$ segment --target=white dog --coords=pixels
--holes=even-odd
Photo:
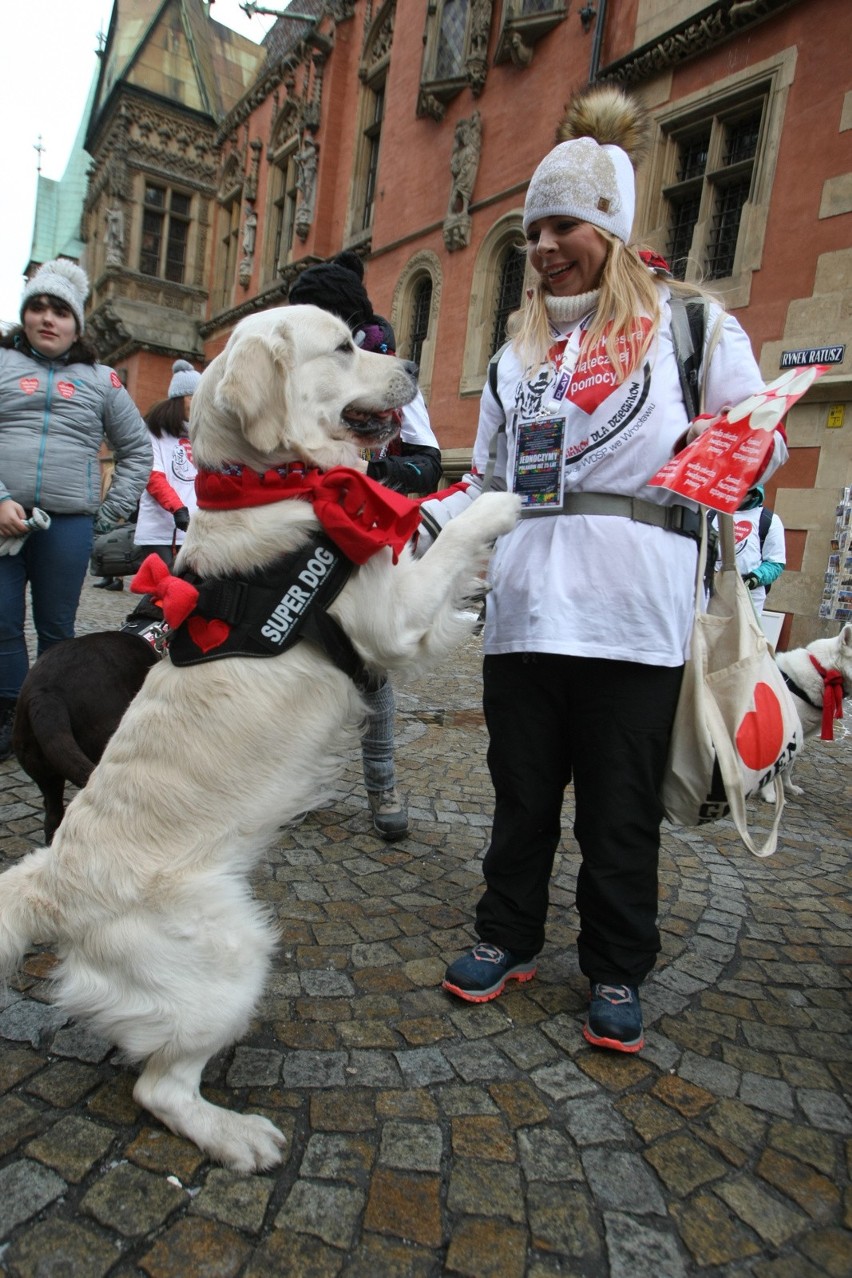
[[[804,647],[776,653],[776,661],[792,694],[800,719],[804,738],[815,736],[821,730],[826,683],[821,670],[826,673],[836,671],[840,673],[842,697],[852,694],[852,624],[846,624],[836,636],[817,640]],[[792,765],[782,773],[784,788],[787,795],[802,795],[803,789],[792,782]],[[770,803],[775,803],[775,782],[770,782],[760,790],[761,798]]]
[[[74,799],[51,847],[35,851],[0,876],[0,971],[11,972],[32,943],[50,943],[59,955],[54,1001],[143,1065],[134,1092],[135,1100],[215,1159],[243,1173],[280,1163],[283,1135],[266,1118],[213,1106],[199,1095],[204,1063],[243,1034],[263,987],[276,936],[273,921],[251,895],[248,874],[283,822],[314,805],[339,769],[365,714],[355,683],[312,642],[303,640],[276,656],[238,657],[179,667],[169,658],[153,668],[84,790]],[[245,319],[203,376],[192,406],[193,459],[203,471],[275,480],[284,469],[362,467],[358,451],[394,434],[392,410],[411,400],[416,388],[414,365],[356,348],[344,323],[313,307],[285,307]],[[483,590],[482,577],[495,539],[513,528],[519,511],[515,496],[491,493],[473,504],[420,560],[384,547],[353,570],[329,610],[370,669],[423,670],[446,656],[476,622],[468,601]],[[316,536],[320,526],[310,499],[276,499],[242,508],[198,509],[178,564],[202,579],[252,573]]]

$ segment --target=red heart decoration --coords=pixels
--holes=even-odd
[[[229,624],[218,619],[208,620],[195,614],[188,620],[188,633],[193,643],[205,653],[219,646],[227,639],[231,628]]]
[[[63,398],[68,399],[72,398],[75,393],[75,388],[73,383],[66,381],[59,381],[57,384],[57,389],[59,393]]]
[[[747,767],[755,772],[763,772],[777,761],[782,748],[784,732],[783,715],[779,701],[773,689],[767,684],[760,682],[755,685],[753,699],[755,708],[746,713],[736,733],[736,743],[740,756]]]
[[[20,389],[26,394],[29,395],[34,394],[39,385],[38,379],[35,377],[22,377],[19,382]]]

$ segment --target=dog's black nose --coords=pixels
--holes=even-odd
[[[407,360],[401,360],[407,372],[408,372],[417,379],[419,372],[419,367],[417,363]]]

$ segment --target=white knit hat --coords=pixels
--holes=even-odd
[[[79,333],[83,332],[85,327],[84,312],[85,302],[90,290],[89,279],[83,268],[68,259],[61,258],[44,263],[26,284],[22,297],[20,314],[22,321],[27,302],[36,297],[46,295],[56,297],[67,305],[73,313],[77,322]]]
[[[201,376],[187,360],[180,359],[173,362],[173,374],[168,391],[168,399],[193,395],[199,384]]]
[[[602,145],[592,138],[585,136],[560,143],[549,152],[537,167],[529,184],[524,207],[523,227],[526,233],[531,223],[552,216],[566,216],[578,219],[610,232],[625,243],[629,239],[635,211],[635,181],[633,165],[627,153],[616,145]]]

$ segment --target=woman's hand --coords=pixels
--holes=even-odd
[[[0,536],[21,536],[29,531],[25,523],[26,513],[23,507],[12,499],[8,498],[0,502]]]

